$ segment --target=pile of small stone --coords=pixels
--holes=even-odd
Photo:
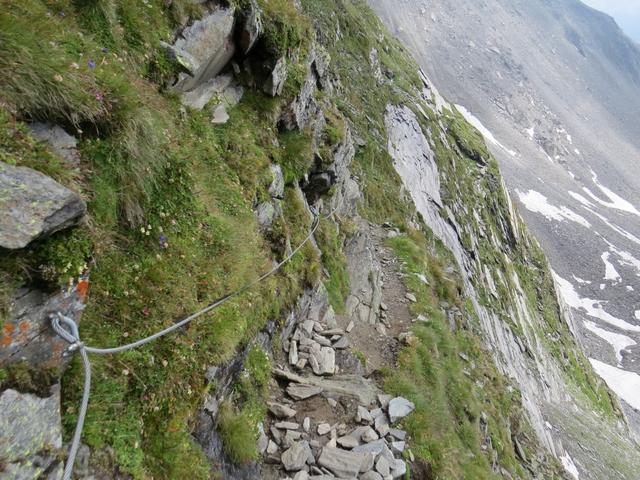
[[[299,322],[296,326],[293,333],[283,347],[288,356],[288,363],[300,371],[307,369],[312,370],[314,374],[320,376],[337,374],[336,357],[336,350],[346,350],[350,345],[347,335],[354,326],[352,321],[345,330],[338,328],[333,309],[329,309],[321,321],[306,319]]]
[[[391,480],[404,477],[407,469],[405,462],[400,458],[406,448],[406,432],[393,426],[400,420],[411,413],[415,408],[413,403],[402,397],[394,397],[380,394],[378,398],[378,405],[371,410],[359,404],[353,418],[355,425],[349,426],[344,423],[332,424],[321,422],[315,424],[309,417],[305,417],[301,424],[291,420],[296,416],[297,412],[292,406],[281,403],[269,403],[269,412],[275,419],[269,430],[269,434],[263,433],[260,444],[267,463],[280,464],[286,473],[285,480],[320,480],[343,479],[372,480]]]

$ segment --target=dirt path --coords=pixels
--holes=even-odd
[[[288,478],[308,478],[299,472],[286,473],[283,468],[290,456],[290,451],[303,443],[314,456],[303,469],[308,471],[310,478],[334,478],[319,457],[329,451],[354,456],[357,448],[343,444],[347,437],[355,437],[360,448],[373,448],[376,442],[359,437],[364,430],[369,429],[371,437],[380,438],[382,453],[374,454],[376,464],[369,469],[375,471],[380,455],[386,454],[393,470],[398,476],[405,466],[399,458],[405,446],[403,432],[395,431],[402,439],[393,436],[385,423],[389,423],[390,413],[384,414],[390,399],[383,395],[376,380],[381,369],[394,367],[401,342],[398,337],[411,328],[411,317],[407,290],[402,282],[401,263],[385,243],[390,231],[380,227],[371,227],[369,237],[382,271],[382,299],[379,324],[371,325],[345,315],[335,315],[336,325],[332,325],[332,316],[312,306],[305,312],[301,312],[289,339],[283,342],[283,350],[276,353],[275,363],[287,372],[312,379],[309,383],[320,383],[323,391],[304,399],[292,397],[291,386],[303,385],[282,377],[273,385],[270,401],[291,409],[289,418],[279,417],[273,411],[265,423],[262,445],[265,450],[261,478],[266,480]],[[373,415],[382,415],[382,419],[368,421],[357,414],[363,407]],[[348,393],[334,390],[333,381],[346,381]],[[363,392],[368,389],[373,392],[374,401],[368,404],[362,400]],[[349,346],[345,349],[337,346],[346,340]]]
[[[407,290],[401,279],[402,274],[400,262],[395,256],[392,249],[384,244],[389,231],[381,227],[373,226],[371,230],[371,241],[382,268],[382,287],[381,324],[376,326],[355,321],[350,337],[351,343],[351,352],[357,356],[361,353],[366,360],[364,371],[366,376],[385,367],[394,367],[399,345],[397,338],[401,333],[409,330],[412,318],[409,309],[409,301],[406,297]],[[345,315],[337,315],[338,323],[341,328],[346,329],[352,319]]]

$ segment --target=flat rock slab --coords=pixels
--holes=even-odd
[[[304,441],[294,443],[290,448],[282,453],[281,460],[286,471],[299,471],[305,466],[311,452],[308,442]]]
[[[310,385],[296,384],[290,384],[286,390],[289,395],[296,400],[303,400],[314,396],[323,392],[322,388],[316,387]]]
[[[62,449],[62,434],[60,414],[60,399],[59,386],[52,389],[53,393],[47,398],[41,398],[31,394],[23,394],[11,389],[5,390],[0,397],[0,457],[3,461],[4,471],[8,476],[0,475],[4,478],[14,478],[18,479],[39,478],[47,470],[54,472],[61,469],[62,465],[58,459],[56,450]],[[58,478],[53,474],[50,478]]]
[[[396,397],[389,402],[388,411],[389,416],[391,423],[395,423],[411,413],[415,410],[415,405],[408,400],[402,397]]]
[[[303,376],[279,369],[274,369],[274,376],[285,379],[301,385],[290,384],[287,388],[287,393],[291,394],[288,390],[293,387],[318,387],[320,391],[313,394],[317,394],[321,391],[356,398],[363,405],[370,405],[376,403],[379,390],[373,381],[358,375],[340,375],[329,378],[310,376]]]
[[[17,249],[25,247],[34,240],[76,224],[86,212],[86,205],[78,195],[47,176],[30,168],[12,166],[0,161],[0,246],[9,249]]]
[[[367,462],[369,456],[365,453],[357,453],[336,448],[330,448],[323,448],[318,460],[319,465],[326,468],[340,478],[356,478],[360,472],[362,466]]]

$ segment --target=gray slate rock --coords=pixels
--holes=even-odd
[[[369,425],[373,423],[373,419],[368,409],[364,407],[359,405],[357,408],[356,420],[358,423],[362,423],[368,425]]]
[[[293,418],[296,414],[296,410],[293,409],[285,405],[273,402],[268,403],[269,410],[275,417],[280,418]]]
[[[299,471],[306,465],[310,452],[310,448],[307,441],[301,441],[293,444],[290,448],[282,453],[281,460],[286,471]]]
[[[227,64],[235,52],[235,44],[233,40],[233,32],[235,23],[234,14],[234,8],[216,8],[212,13],[197,21],[183,30],[179,39],[171,46],[163,45],[168,52],[176,58],[179,62],[191,75],[182,77],[174,87],[178,91],[187,92],[217,76]]]
[[[281,57],[276,63],[263,87],[264,92],[273,97],[277,96],[281,94],[288,74],[288,66],[285,57]]]
[[[263,30],[262,14],[260,9],[255,0],[252,0],[250,4],[248,12],[245,12],[244,19],[240,33],[239,43],[241,51],[245,55],[250,52]]]
[[[51,397],[41,398],[31,394],[23,394],[11,389],[5,390],[0,397],[0,431],[1,435],[0,448],[0,457],[3,461],[4,471],[2,478],[23,479],[42,478],[41,475],[48,470],[54,472],[59,471],[62,465],[55,450],[62,450],[62,435],[60,413],[60,398],[59,385],[52,389]],[[55,475],[47,478],[57,478]]]
[[[322,388],[309,385],[294,384],[290,384],[286,390],[289,395],[296,400],[303,400],[319,394],[324,390]]]
[[[319,465],[328,469],[335,475],[341,478],[355,478],[360,472],[361,467],[367,456],[366,454],[334,448],[330,448],[324,447],[318,459]]]
[[[360,480],[383,480],[383,477],[378,473],[374,471],[369,471],[360,476]]]
[[[415,405],[408,400],[402,397],[396,397],[389,402],[388,411],[389,416],[391,423],[395,423],[411,413],[415,410]]]
[[[80,159],[80,155],[77,149],[77,139],[58,126],[47,123],[36,122],[28,125],[32,135],[38,140],[47,142],[51,151],[62,158],[72,166],[78,166]]]
[[[34,240],[77,224],[86,211],[86,205],[78,195],[47,176],[30,168],[12,166],[0,161],[0,247],[11,249],[17,249],[25,247]]]
[[[269,187],[268,191],[270,195],[274,198],[280,199],[284,198],[284,193],[285,183],[283,174],[282,170],[280,166],[276,164],[271,164],[270,169],[272,176],[272,181]],[[310,330],[307,330],[307,333],[310,333]]]

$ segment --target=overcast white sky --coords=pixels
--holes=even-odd
[[[640,0],[581,0],[588,5],[605,12],[612,16],[625,32],[632,38],[640,43]]]

